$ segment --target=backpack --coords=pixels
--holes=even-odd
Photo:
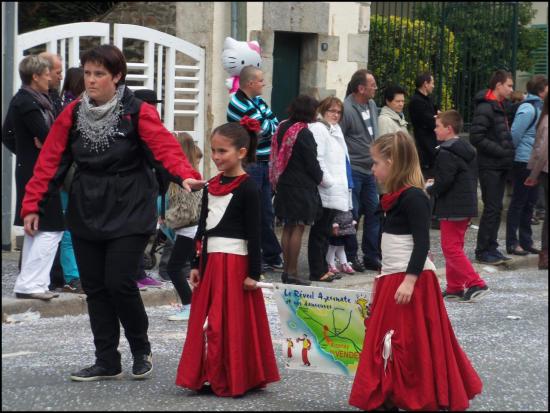
[[[150,150],[144,148],[145,157],[148,164],[153,170],[158,183],[159,193],[162,199],[161,200],[160,216],[163,220],[165,217],[165,203],[166,195],[170,182],[170,175],[171,175],[161,163],[155,160]],[[63,186],[68,193],[77,167],[75,162],[73,162],[64,180]],[[143,100],[136,98],[138,101],[138,107],[136,112],[131,115],[131,122],[136,132],[138,131],[139,119],[139,113]],[[81,102],[78,102],[73,109],[73,125],[76,125],[77,110]]]
[[[512,125],[519,107],[524,104],[531,104],[533,107],[535,111],[535,115],[533,119],[530,123],[526,130],[526,131],[530,129],[535,124],[538,117],[537,114],[538,114],[537,107],[536,107],[534,102],[530,101],[524,101],[520,102],[517,102],[509,105],[506,111],[506,113],[510,127]]]

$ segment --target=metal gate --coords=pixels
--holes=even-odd
[[[463,115],[467,131],[473,114],[473,98],[478,91],[486,87],[492,72],[497,69],[505,69],[511,71],[515,79],[518,24],[518,2],[371,2],[371,21],[369,41],[369,69],[373,71],[382,92],[386,85],[398,83],[412,94],[414,90],[414,79],[419,72],[429,70],[434,76],[435,82],[434,99],[441,109],[457,109]],[[379,106],[384,104],[382,94],[379,92]]]
[[[167,129],[173,131],[186,131],[191,135],[200,147],[204,150],[205,72],[205,52],[202,48],[174,36],[145,27],[125,24],[114,24],[113,35],[113,44],[120,48],[127,58],[128,71],[126,82],[130,90],[149,89],[155,90],[159,99],[164,100],[156,106]],[[25,55],[46,51],[61,55],[65,69],[80,65],[80,55],[90,47],[110,43],[110,27],[108,23],[86,22],[60,25],[18,35],[16,40],[13,70],[18,73],[18,64]],[[11,218],[15,210],[15,180],[14,176],[15,162],[12,162],[12,193]],[[14,76],[14,90],[17,91],[21,85],[20,76]]]

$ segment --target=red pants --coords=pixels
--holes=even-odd
[[[452,293],[456,293],[461,292],[465,289],[475,286],[481,287],[486,285],[484,281],[475,270],[464,252],[464,240],[470,219],[466,219],[459,221],[440,220],[441,245],[446,264],[446,270],[447,292]]]
[[[304,364],[305,365],[310,366],[310,363],[308,357],[308,350],[306,349],[302,349],[302,360]]]

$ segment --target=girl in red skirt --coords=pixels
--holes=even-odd
[[[198,391],[209,387],[217,396],[239,396],[251,389],[265,387],[267,383],[278,381],[279,377],[262,291],[255,286],[261,272],[260,229],[260,202],[258,190],[254,182],[243,170],[243,162],[253,162],[260,123],[245,116],[240,123],[227,123],[215,129],[211,137],[212,159],[221,173],[209,181],[203,197],[199,225],[196,237],[197,257],[190,275],[190,282],[194,288],[186,338],[176,377],[176,385]],[[205,320],[208,326],[204,331]]]
[[[381,409],[430,410],[465,410],[474,396],[481,393],[482,382],[456,339],[444,305],[434,265],[427,256],[429,248],[430,208],[428,198],[424,191],[424,183],[414,142],[411,137],[401,132],[381,136],[371,147],[374,175],[387,191],[381,201],[384,217],[381,246],[382,250],[382,270],[374,282],[371,314],[365,323],[366,331],[363,348],[349,400],[350,404],[365,410]]]

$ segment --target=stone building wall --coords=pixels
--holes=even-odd
[[[101,19],[100,22],[113,23],[132,24],[147,27],[164,32],[171,35],[176,35],[176,12],[177,2],[121,2],[116,4],[112,11]]]

